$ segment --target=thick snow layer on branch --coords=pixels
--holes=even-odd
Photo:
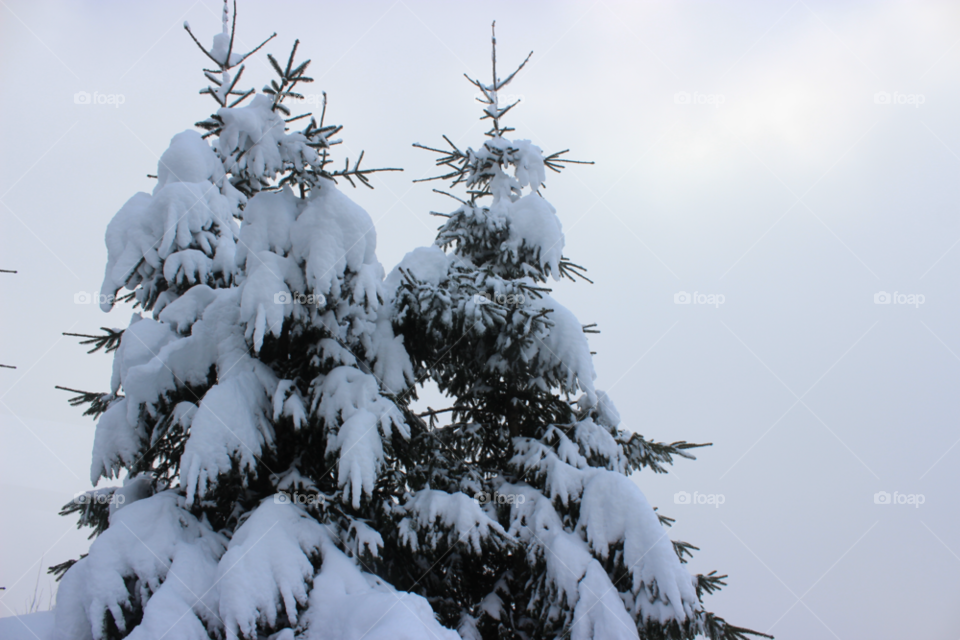
[[[218,110],[218,115],[224,124],[215,145],[222,156],[232,160],[225,161],[226,169],[235,174],[244,174],[259,186],[259,178],[272,178],[282,167],[282,159],[279,149],[279,139],[285,135],[285,125],[280,115],[272,110],[272,101],[265,95],[258,93],[246,107],[224,108]]]
[[[377,475],[384,461],[383,440],[389,441],[395,426],[405,439],[410,435],[409,428],[403,420],[402,415],[393,402],[381,396],[376,378],[351,366],[341,366],[332,370],[323,380],[314,399],[314,410],[324,422],[328,433],[327,455],[339,452],[338,471],[339,486],[345,487],[344,500],[349,499],[355,509],[359,507],[362,494],[372,494]]]
[[[415,378],[412,363],[403,342],[403,337],[394,335],[391,316],[381,313],[378,318],[371,340],[371,351],[374,364],[374,372],[386,391],[398,394],[414,383]],[[407,273],[416,280],[437,286],[448,278],[448,272],[451,264],[456,258],[436,246],[418,247],[407,254],[385,279],[383,285],[385,301],[384,308],[390,310],[397,290],[404,281],[403,271]]]
[[[134,314],[130,325],[123,333],[120,344],[114,356],[112,382],[112,392],[116,393],[119,389],[129,378],[131,370],[148,362],[158,355],[162,348],[177,338],[176,333],[168,325],[149,319],[142,318],[138,314]]]
[[[95,433],[90,474],[91,483],[96,485],[101,476],[108,478],[118,477],[123,468],[136,462],[143,440],[146,436],[145,432],[136,425],[132,426],[127,422],[127,398],[122,398],[112,404],[99,418]]]
[[[192,285],[198,283],[207,283],[213,275],[213,260],[206,256],[202,251],[191,249],[185,249],[170,255],[165,262],[163,271],[164,277],[169,283],[182,284],[186,283]]]
[[[535,357],[540,361],[540,371],[555,370],[565,392],[574,393],[579,389],[586,394],[585,405],[594,406],[597,399],[594,383],[596,376],[588,342],[581,324],[574,314],[547,295],[532,301],[531,306],[534,311],[541,309],[549,309],[546,319],[552,324],[547,333],[540,337],[535,337],[525,354],[525,358],[531,360]]]
[[[419,247],[407,253],[398,265],[394,268],[386,279],[385,285],[391,295],[403,282],[402,271],[406,271],[416,280],[437,286],[448,278],[448,273],[451,263],[455,258],[436,246]]]
[[[153,198],[148,194],[140,192],[130,198],[121,208],[108,225],[105,237],[105,241],[108,251],[108,260],[100,292],[102,296],[110,296],[124,286],[147,254],[151,256],[151,266],[156,267],[159,263],[153,254],[159,231],[149,213]],[[108,312],[113,306],[113,300],[101,300],[101,308]]]
[[[243,222],[241,226],[236,257],[238,266],[250,270],[254,265],[248,261],[257,259],[248,257],[263,251],[271,251],[282,256],[288,255],[292,247],[291,231],[304,202],[296,197],[289,188],[285,187],[280,193],[260,192],[250,199],[243,211]]]
[[[340,296],[340,284],[346,271],[358,273],[364,264],[377,264],[376,253],[376,232],[370,216],[358,205],[341,193],[331,181],[324,181],[322,186],[297,219],[291,230],[294,257],[304,266],[307,284],[311,291],[323,295]]]
[[[224,125],[219,137],[215,144],[222,157],[224,169],[235,175],[246,178],[254,190],[260,190],[261,179],[272,180],[284,167],[284,163],[291,163],[299,169],[318,162],[317,154],[308,144],[308,140],[300,133],[285,133],[286,124],[280,114],[272,109],[273,101],[265,95],[259,93],[245,107],[222,108],[217,111]]]
[[[602,427],[589,418],[577,423],[574,428],[573,436],[579,446],[579,450],[596,466],[603,466],[610,470],[625,473],[627,469],[627,461],[622,448],[608,428]],[[604,393],[599,391],[598,395]]]
[[[138,193],[128,200],[108,225],[105,239],[108,251],[108,260],[101,290],[103,310],[109,311],[114,304],[113,295],[123,286],[133,288],[145,277],[161,271],[168,280],[183,278],[190,282],[207,280],[214,272],[223,273],[226,281],[232,278],[237,229],[232,217],[243,198],[224,178],[224,171],[214,151],[195,131],[186,131],[176,135],[158,163],[158,182],[152,195]],[[192,251],[176,259],[175,265],[165,269],[163,264],[171,255],[184,250]]]
[[[371,337],[371,351],[374,362],[373,373],[380,381],[385,392],[399,394],[416,382],[412,363],[404,345],[403,336],[398,336],[394,334],[391,317],[383,313],[378,319]]]
[[[612,546],[623,544],[623,562],[632,575],[632,591],[638,594],[633,614],[644,621],[651,619],[664,623],[670,620],[687,620],[700,607],[692,577],[681,565],[666,531],[659,521],[658,516],[635,483],[621,473],[597,470],[585,485],[581,503],[580,517],[577,527],[585,536],[593,552],[606,560]]]
[[[266,334],[269,333],[276,337],[281,336],[284,320],[293,313],[294,308],[291,290],[302,291],[304,287],[302,273],[293,260],[267,250],[248,255],[247,262],[247,278],[242,285],[241,320],[246,324],[245,339],[252,340],[255,351],[259,352]]]
[[[219,159],[208,143],[195,130],[186,130],[174,136],[158,162],[157,184],[154,190],[154,194],[158,193],[167,185],[174,182],[189,183],[200,183],[204,182],[219,183],[225,174]]]
[[[196,234],[198,244],[209,251],[211,238],[203,234],[213,223],[230,224],[230,210],[226,201],[215,185],[208,182],[193,183],[173,182],[156,192],[149,213],[158,217],[163,226],[163,233],[156,247],[159,258],[164,259],[177,250],[189,248]]]
[[[227,53],[230,46],[230,42],[231,38],[230,34],[225,31],[213,36],[213,45],[210,50],[210,55],[222,65],[227,64]],[[233,66],[239,63],[242,58],[241,54],[231,51],[229,63],[225,66]]]
[[[123,467],[132,464],[140,457],[146,434],[141,418],[141,406],[152,416],[156,411],[156,405],[165,394],[184,384],[202,385],[207,379],[209,370],[215,360],[217,343],[202,336],[180,337],[167,323],[141,318],[136,314],[131,325],[125,330],[119,347],[114,355],[112,388],[114,394],[122,387],[126,397],[114,402],[99,420],[94,440],[93,462],[91,468],[91,481],[95,484],[100,476],[111,477]],[[187,320],[179,312],[186,316],[192,315],[205,296],[215,292],[204,287],[196,296],[186,295],[171,306],[171,314],[178,322]]]
[[[636,624],[625,609],[619,594],[601,565],[595,560],[591,560],[578,584],[579,597],[574,612],[574,620],[570,635],[570,640],[639,640]]]
[[[174,330],[181,334],[187,334],[191,327],[201,318],[204,311],[207,307],[216,297],[216,291],[205,285],[201,284],[192,287],[180,297],[165,306],[159,315],[160,321],[169,325]]]
[[[440,625],[428,601],[419,595],[398,591],[374,575],[364,572],[328,538],[322,546],[323,563],[320,571],[315,578],[308,608],[301,619],[305,630],[300,638],[306,640],[461,640],[457,633]]]
[[[541,559],[546,563],[546,579],[549,587],[556,595],[556,599],[570,609],[574,607],[579,599],[579,583],[591,562],[596,562],[581,536],[565,530],[561,519],[550,500],[528,485],[504,484],[500,491],[524,497],[523,501],[517,499],[511,507],[510,519],[511,523],[510,533],[525,544],[530,562]]]
[[[533,253],[539,260],[538,266],[545,273],[551,274],[555,280],[561,279],[559,266],[564,245],[564,237],[561,224],[554,207],[537,193],[531,193],[506,206],[506,214],[508,218],[509,238],[501,246],[501,250],[509,253],[514,263],[518,261],[520,248],[525,248]]]
[[[114,489],[112,495],[114,499],[110,501],[109,508],[109,513],[112,518],[115,512],[137,501],[150,497],[153,493],[152,478],[147,474],[142,474],[137,476],[124,478],[123,486]]]
[[[546,173],[542,150],[529,140],[514,140],[509,143],[515,150],[511,155],[511,161],[515,167],[515,177],[521,187],[530,186],[532,190],[536,190],[545,183]]]
[[[577,468],[563,462],[552,451],[538,447],[535,441],[517,439],[519,455],[511,462],[533,476],[545,475],[548,497],[526,485],[504,484],[499,491],[525,497],[510,508],[510,533],[526,544],[529,556],[545,559],[548,582],[580,622],[594,635],[582,635],[584,631],[573,630],[574,638],[635,638],[636,623],[627,626],[634,634],[618,635],[619,620],[623,616],[641,623],[652,620],[662,623],[691,620],[700,608],[693,577],[683,569],[665,529],[638,487],[627,477],[618,472],[591,467]],[[622,581],[614,587],[597,558],[606,561],[613,554],[622,554],[618,559],[630,576],[630,582]],[[556,503],[565,504],[571,500],[579,501],[580,516],[575,531],[567,531],[554,507]],[[615,596],[618,590],[626,597],[607,602],[608,590]],[[610,602],[618,602],[620,607],[610,607]]]
[[[265,445],[273,442],[274,432],[269,417],[272,413],[271,400],[277,383],[266,389],[262,380],[254,371],[242,371],[216,384],[205,394],[193,419],[189,436],[181,461],[181,465],[188,503],[192,504],[196,496],[203,497],[210,485],[214,484],[218,474],[230,472],[234,460],[244,474],[255,473],[257,462]]]
[[[278,385],[273,397],[272,405],[273,407],[273,417],[274,422],[278,421],[283,416],[291,418],[295,429],[299,429],[306,421],[307,410],[294,381],[290,380],[282,380]]]
[[[153,355],[143,363],[127,367],[125,374],[121,363],[120,381],[129,401],[127,407],[127,421],[134,426],[140,418],[140,407],[144,406],[150,415],[155,415],[155,407],[162,396],[185,384],[202,385],[207,381],[209,370],[215,360],[217,344],[213,341],[205,338],[203,321],[194,324],[199,334],[186,338],[178,337],[167,325],[145,319],[125,330],[121,344],[136,345]],[[152,330],[149,337],[157,339],[163,336],[173,337],[157,350],[156,345],[140,338],[147,332],[143,330],[131,332],[131,329],[138,329],[141,325]],[[117,370],[116,360],[122,358],[122,363],[128,363],[129,358],[125,352],[121,357],[119,348],[115,360],[115,374]],[[157,327],[161,327],[168,333],[164,334]]]
[[[273,626],[277,623],[278,615],[281,611],[292,624],[296,624],[299,610],[307,604],[309,587],[314,574],[313,560],[319,559],[321,543],[326,537],[323,527],[300,507],[284,501],[284,496],[278,494],[264,500],[237,530],[219,564],[218,577],[220,614],[225,626],[227,640],[256,637],[258,622]]]
[[[439,543],[444,542],[452,547],[461,542],[466,543],[474,553],[481,554],[484,540],[499,547],[506,533],[499,523],[489,517],[481,507],[477,500],[461,492],[451,493],[428,489],[417,491],[404,506],[409,515],[400,525],[402,542],[415,551],[420,547],[418,533],[423,536],[426,546],[435,549]]]
[[[110,515],[110,527],[93,542],[88,556],[80,560],[67,571],[58,590],[55,639],[60,640],[99,640],[104,637],[106,616],[110,615],[121,632],[129,632],[123,612],[145,605],[143,623],[129,637],[142,640],[169,637],[193,639],[209,638],[205,628],[217,628],[217,605],[214,585],[217,563],[226,546],[226,539],[213,531],[183,508],[183,500],[176,492],[168,491],[135,502]]]
[[[595,409],[597,423],[611,429],[617,428],[621,421],[620,415],[615,405],[612,400],[606,392],[598,390],[597,395],[597,403]]]

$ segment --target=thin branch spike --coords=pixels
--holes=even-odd
[[[240,64],[263,47],[278,34],[274,33],[262,42],[262,43],[246,54],[239,58],[236,64]]]
[[[220,64],[204,46],[199,42],[190,29],[188,25],[184,24],[184,28],[193,40],[197,45],[204,53],[209,58],[215,63],[219,66]]]
[[[236,20],[236,0],[233,1],[233,12],[230,36],[229,44],[224,63],[222,63],[225,69],[230,69],[231,67],[230,61],[231,59],[233,48],[235,34]],[[225,1],[225,11],[226,9],[226,0]]]

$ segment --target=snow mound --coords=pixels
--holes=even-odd
[[[4,640],[51,640],[53,634],[55,617],[53,611],[43,611],[18,616],[0,617],[0,637]]]

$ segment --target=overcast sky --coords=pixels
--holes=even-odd
[[[345,189],[377,222],[379,259],[388,270],[414,247],[432,243],[438,222],[429,210],[449,210],[451,201],[410,180],[431,175],[433,158],[410,143],[439,144],[444,133],[463,148],[484,142],[474,88],[462,77],[489,75],[489,25],[496,18],[500,70],[535,55],[506,92],[523,99],[506,119],[519,137],[597,164],[548,175],[546,192],[566,230],[566,256],[587,267],[595,283],[557,284],[554,297],[603,332],[593,337],[599,388],[609,390],[627,427],[655,440],[715,443],[665,477],[642,472],[635,479],[659,512],[678,519],[672,535],[701,547],[688,568],[730,574],[729,586],[706,604],[729,621],[786,638],[957,638],[960,633],[960,322],[960,3],[950,2],[562,3],[532,2],[244,2],[239,7],[238,40],[245,49],[278,32],[265,50],[284,57],[296,37],[317,81],[309,91],[329,93],[328,121],[345,125],[338,154],[406,171],[374,177],[375,191]],[[54,385],[106,391],[112,362],[60,334],[126,326],[130,311],[74,303],[77,293],[98,291],[105,262],[104,227],[134,192],[152,190],[157,159],[173,136],[211,113],[213,101],[197,94],[207,61],[181,28],[185,19],[205,42],[221,27],[216,0],[145,2],[44,2],[1,0],[0,10],[0,255],[0,288],[3,335],[0,376],[0,552],[0,616],[24,610],[39,568],[83,553],[87,535],[55,512],[78,491],[87,489],[94,425]],[[240,84],[261,87],[271,75],[264,56],[254,58]],[[676,504],[676,493],[713,497],[720,505]],[[881,494],[920,504],[876,504]]]

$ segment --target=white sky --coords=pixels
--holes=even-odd
[[[449,209],[451,201],[409,181],[432,173],[432,156],[410,143],[439,144],[443,133],[464,147],[483,144],[474,88],[461,76],[489,74],[489,23],[498,20],[498,59],[503,73],[534,49],[533,59],[509,89],[524,100],[506,119],[519,137],[597,164],[548,175],[546,197],[556,206],[567,235],[566,256],[588,267],[596,284],[557,285],[555,295],[585,322],[598,322],[603,333],[592,337],[600,388],[609,390],[629,428],[656,439],[716,443],[666,476],[640,475],[636,481],[662,513],[678,518],[672,535],[701,547],[689,568],[730,574],[729,586],[706,603],[727,620],[783,638],[956,638],[960,633],[960,500],[960,410],[960,125],[960,4],[947,2],[567,3],[448,2],[266,3],[244,0],[239,7],[238,40],[249,48],[277,30],[266,50],[283,57],[296,37],[317,81],[310,90],[329,93],[328,121],[344,124],[342,154],[407,171],[375,177],[376,191],[348,191],[377,221],[380,259],[389,270],[411,248],[432,242],[437,222],[428,211]],[[0,616],[23,610],[40,566],[59,562],[86,550],[85,534],[55,511],[86,487],[94,426],[53,385],[101,391],[109,386],[110,357],[91,355],[59,333],[127,325],[126,310],[107,318],[93,305],[74,305],[76,292],[97,292],[106,260],[104,226],[133,192],[152,190],[157,158],[173,135],[209,114],[214,102],[198,93],[206,60],[180,27],[185,19],[204,40],[220,29],[218,2],[32,2],[1,0],[0,28],[0,267],[20,272],[0,275],[2,334],[0,378],[0,574]],[[722,507],[674,504],[678,491],[724,495]],[[724,295],[720,307],[673,304],[679,291]],[[242,85],[260,88],[270,76],[264,55],[250,61]],[[874,504],[878,491],[925,496],[921,507]],[[924,295],[921,306],[873,304],[879,291]],[[124,96],[120,106],[73,103],[78,91]],[[877,92],[890,93],[892,104],[876,104]]]

